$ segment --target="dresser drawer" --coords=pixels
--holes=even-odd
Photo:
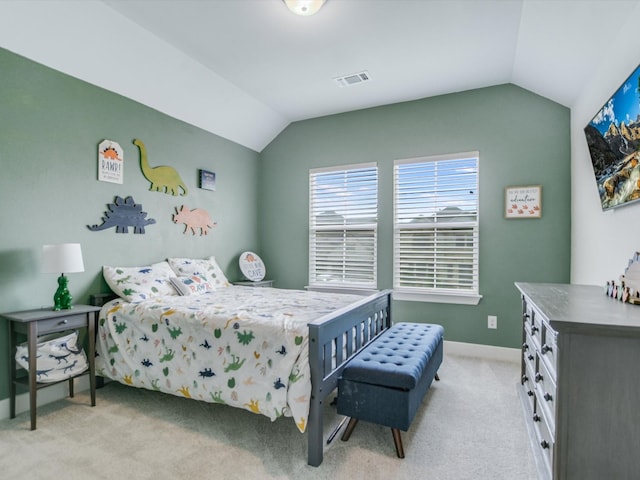
[[[523,360],[525,364],[532,364],[532,371],[536,371],[535,365],[536,351],[537,353],[536,347],[531,337],[529,332],[525,332],[525,341],[523,344],[522,352],[523,356]]]
[[[533,420],[537,444],[533,447],[539,450],[540,455],[544,461],[549,479],[553,463],[554,437],[549,428],[547,421],[542,412],[534,413]]]
[[[542,344],[542,319],[540,315],[536,310],[532,308],[531,311],[532,322],[531,323],[531,337],[535,346],[538,351]]]
[[[557,335],[555,331],[546,325],[545,324],[543,333],[542,344],[540,348],[541,357],[555,378],[557,370]]]
[[[528,341],[529,347],[533,347],[535,350],[539,350],[542,344],[542,326],[543,324],[542,319],[538,311],[530,304],[529,304],[524,297],[523,319],[524,331],[526,335],[528,335]]]
[[[538,370],[534,377],[535,389],[537,400],[537,404],[544,413],[549,425],[549,429],[551,433],[555,433],[555,410],[556,388],[556,379],[547,368],[543,361],[538,361]]]
[[[523,317],[523,323],[525,331],[531,333],[531,329],[533,325],[533,315],[531,305],[523,298],[524,305],[523,312],[524,310]]]
[[[535,385],[534,381],[535,369],[534,364],[526,363],[525,373],[523,378],[522,387],[524,389],[530,410],[530,412],[535,412]]]

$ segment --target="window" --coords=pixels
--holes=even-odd
[[[461,154],[394,161],[394,298],[406,300],[417,300],[429,295],[431,301],[477,304],[479,300],[478,275],[479,240],[478,232],[478,151]]]
[[[377,289],[377,203],[378,173],[376,164],[363,164],[310,170],[310,190],[309,287],[314,287],[354,289]]]

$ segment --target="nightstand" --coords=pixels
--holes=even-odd
[[[241,281],[233,282],[234,285],[242,286],[257,287],[272,287],[273,285],[273,280],[262,280],[260,281]]]
[[[31,422],[31,430],[36,430],[37,389],[68,381],[69,385],[69,396],[74,397],[73,384],[73,377],[58,382],[46,383],[37,383],[36,378],[36,353],[38,336],[81,328],[87,328],[88,342],[88,355],[89,370],[78,375],[90,374],[90,382],[91,405],[95,406],[96,379],[95,374],[95,337],[97,314],[101,307],[86,305],[74,305],[72,309],[56,311],[49,309],[38,309],[0,314],[0,318],[4,318],[9,322],[10,330],[10,363],[10,418],[15,418],[16,402],[16,389],[17,385],[28,386],[29,394]],[[29,368],[28,375],[18,375],[17,364],[15,357],[18,334],[26,335],[27,339],[29,356]]]

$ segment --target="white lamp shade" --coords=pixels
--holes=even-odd
[[[42,273],[67,273],[84,272],[84,267],[81,246],[79,243],[66,243],[68,244],[46,245],[43,246],[42,255]]]
[[[317,13],[325,2],[325,0],[284,0],[285,3],[289,9],[289,10],[298,15],[305,16],[309,16]]]

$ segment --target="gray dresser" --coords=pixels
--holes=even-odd
[[[521,379],[518,388],[540,478],[546,479],[609,480],[640,479],[640,305],[625,304],[605,296],[603,287],[557,284],[515,283],[522,296],[523,333]]]

